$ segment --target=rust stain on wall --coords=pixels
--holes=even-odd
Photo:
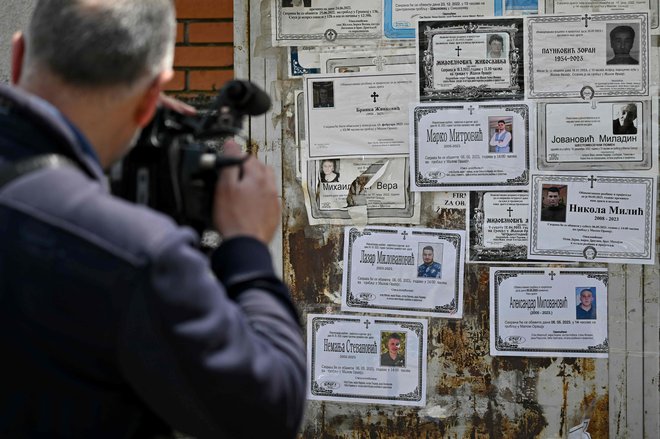
[[[335,262],[341,259],[342,243],[341,234],[331,235],[327,240],[307,238],[304,229],[288,232],[285,244],[285,252],[288,258],[289,278],[289,284],[294,300],[299,303],[308,303],[315,304],[331,301],[324,293],[341,291],[341,270]]]
[[[583,405],[585,408],[593,405],[593,409],[591,414],[590,423],[587,431],[590,433],[592,438],[605,439],[609,437],[609,393],[599,396],[594,402],[593,400],[597,395],[591,395],[583,401]]]

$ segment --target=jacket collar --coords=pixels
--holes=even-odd
[[[73,160],[80,166],[82,170],[92,178],[101,182],[105,182],[104,174],[96,154],[90,143],[80,131],[55,107],[47,101],[35,95],[26,92],[18,88],[0,84],[0,114],[12,115],[26,119],[38,129],[52,141],[53,148],[52,152],[64,155]]]

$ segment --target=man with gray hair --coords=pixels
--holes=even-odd
[[[634,123],[637,118],[637,106],[633,102],[618,106],[616,113],[616,117],[613,121],[613,134],[637,134],[637,128]]]
[[[27,32],[13,38],[12,87],[0,85],[0,347],[5,361],[0,387],[0,437],[127,438],[166,437],[178,431],[200,438],[295,438],[304,408],[305,353],[297,313],[286,287],[275,275],[267,245],[277,229],[281,212],[272,170],[253,157],[223,171],[216,186],[213,221],[224,241],[208,259],[194,247],[199,238],[191,229],[179,227],[164,215],[110,196],[103,171],[124,155],[139,131],[150,121],[160,100],[163,86],[173,76],[172,63],[176,21],[171,0],[38,0]],[[229,140],[224,147],[227,155],[242,157],[238,144]],[[179,103],[179,111],[194,111]]]

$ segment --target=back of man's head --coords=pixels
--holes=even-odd
[[[176,25],[172,0],[38,0],[26,36],[26,53],[23,69],[25,78],[34,80],[45,72],[52,74],[64,83],[79,88],[102,88],[130,87],[139,82],[151,80],[164,70],[171,68]]]

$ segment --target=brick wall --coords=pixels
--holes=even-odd
[[[177,36],[174,63],[175,77],[167,86],[168,93],[183,98],[210,94],[222,87],[225,82],[233,78],[233,0],[175,0],[177,15]]]

